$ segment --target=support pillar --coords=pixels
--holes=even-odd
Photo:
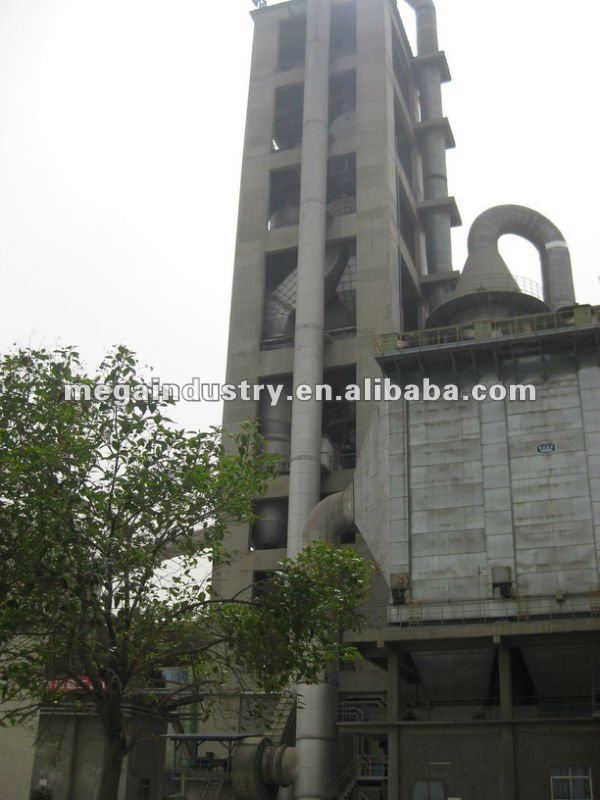
[[[400,717],[400,693],[399,658],[398,652],[388,654],[387,660],[387,720],[390,725],[388,732],[388,800],[399,800],[400,796],[400,728],[398,724]]]
[[[502,795],[504,800],[518,800],[516,773],[513,716],[513,701],[511,659],[511,650],[507,643],[501,642],[498,648],[499,680],[500,692],[501,768],[501,784],[503,788]]]

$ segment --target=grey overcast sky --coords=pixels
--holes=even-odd
[[[211,382],[223,379],[252,27],[247,0],[0,0],[0,351],[19,345],[77,344],[90,366],[114,343],[132,346],[163,381],[187,382],[194,375]],[[446,113],[451,119],[458,145],[449,155],[451,190],[456,196],[466,225],[455,233],[455,265],[463,268],[467,229],[477,213],[497,203],[514,202],[536,207],[562,228],[571,247],[579,302],[600,303],[597,188],[600,181],[597,43],[600,6],[593,0],[566,3],[555,0],[438,0],[441,47],[447,52],[454,80],[445,90]],[[511,239],[502,245],[513,273],[539,278],[539,264],[531,245]],[[187,426],[202,427],[220,423],[220,407],[182,404],[176,419]],[[401,13],[412,36],[412,11],[400,0]]]

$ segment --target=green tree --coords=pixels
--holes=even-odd
[[[121,346],[107,356],[94,376],[86,373],[75,350],[21,350],[3,357],[0,363],[0,685],[4,720],[13,723],[59,697],[65,680],[78,687],[77,696],[97,713],[105,734],[99,800],[116,800],[123,759],[137,743],[123,709],[126,702],[139,702],[165,720],[178,706],[195,700],[208,715],[212,700],[221,687],[246,680],[266,691],[277,692],[291,682],[316,680],[321,669],[333,658],[354,658],[354,652],[343,644],[339,631],[359,626],[358,604],[366,597],[369,570],[351,549],[313,544],[292,561],[283,562],[260,596],[217,597],[197,574],[207,559],[215,566],[227,561],[223,535],[231,522],[252,521],[254,501],[266,488],[276,465],[252,423],[230,438],[217,429],[202,433],[180,430],[166,416],[172,401],[145,397],[139,386],[152,387],[132,352]],[[102,400],[65,399],[66,384],[88,387],[103,384],[111,388]],[[161,678],[161,667],[182,667],[190,683],[169,692]],[[177,569],[165,570],[165,563],[175,557]]]

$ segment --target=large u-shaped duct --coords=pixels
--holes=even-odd
[[[575,297],[569,248],[561,232],[551,221],[532,209],[516,205],[500,205],[483,212],[475,221],[469,233],[468,244],[470,255],[479,249],[492,248],[497,252],[499,238],[507,233],[523,237],[535,245],[540,253],[544,291],[544,300],[551,309],[555,310],[575,304]]]
[[[320,683],[300,686],[298,692],[302,699],[301,705],[298,709],[296,733],[296,750],[298,762],[298,770],[295,787],[295,796],[304,800],[328,800],[334,782],[335,746],[337,735],[337,681],[336,668],[332,665]],[[304,545],[319,540],[334,544],[338,543],[342,534],[352,527],[354,520],[354,487],[351,483],[345,491],[327,497],[315,506],[307,519],[303,533]]]

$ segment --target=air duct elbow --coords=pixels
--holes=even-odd
[[[536,246],[540,254],[545,303],[553,310],[575,305],[575,298],[570,253],[566,242],[562,233],[552,222],[536,211],[517,205],[502,205],[487,210],[478,217],[471,228],[468,241],[470,255],[486,248],[498,252],[498,243],[501,236],[508,234],[513,234],[524,238]]]
[[[354,486],[352,482],[344,492],[340,492],[326,497],[314,507],[305,524],[303,535],[304,545],[317,541],[324,541],[331,544],[337,544],[341,536],[354,525]]]

